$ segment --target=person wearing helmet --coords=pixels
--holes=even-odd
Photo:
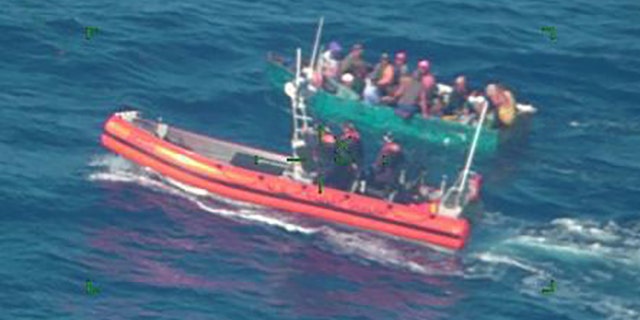
[[[323,63],[323,76],[326,78],[330,78],[332,79],[337,77],[339,72],[340,56],[342,48],[338,42],[333,41],[329,43],[328,48],[322,55]]]
[[[363,158],[363,151],[360,134],[352,123],[347,122],[342,125],[342,134],[337,141],[334,156],[334,162],[335,164],[330,172],[328,172],[326,181],[327,185],[343,190],[347,190],[351,188],[358,175]]]
[[[400,167],[404,161],[404,154],[401,146],[395,141],[391,132],[387,132],[383,137],[383,144],[372,167],[372,173],[373,183],[376,185],[383,185],[387,187],[393,188],[397,187],[397,183]]]
[[[356,128],[354,124],[350,122],[345,122],[342,126],[342,134],[340,137],[340,141],[347,141],[347,148],[351,157],[354,161],[355,165],[359,167],[361,166],[364,159],[364,155],[360,132]]]
[[[331,128],[327,126],[323,126],[323,130],[318,133],[318,137],[319,141],[317,152],[317,156],[319,164],[318,166],[320,172],[324,173],[332,171],[334,167],[334,163],[333,158],[335,153],[336,147],[336,137],[331,133]]]

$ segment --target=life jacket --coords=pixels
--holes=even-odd
[[[357,130],[351,129],[346,129],[345,131],[340,138],[342,140],[350,140],[354,142],[360,142],[361,136],[360,138],[360,134]]]
[[[515,99],[510,99],[505,92],[500,92],[499,101],[495,102],[491,99],[489,99],[490,103],[495,109],[496,116],[499,121],[500,125],[504,127],[508,127],[512,125],[516,117]]]
[[[402,152],[400,145],[394,142],[387,142],[383,145],[374,165],[378,168],[382,168],[389,167],[393,169],[399,164],[399,160]]]
[[[336,141],[335,136],[334,137],[331,133],[325,132],[324,133],[321,139],[323,145],[334,145]]]
[[[498,108],[498,117],[502,124],[507,127],[512,125],[514,121],[516,116],[516,112],[515,108],[511,105],[504,105]]]
[[[354,157],[355,162],[360,165],[363,160],[363,152],[360,133],[354,129],[346,129],[340,138],[341,141],[347,141],[348,151],[350,156]]]

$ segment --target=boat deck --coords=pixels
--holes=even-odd
[[[291,163],[286,161],[287,156],[237,144],[223,141],[175,128],[167,125],[167,131],[164,139],[176,145],[206,157],[213,160],[220,161],[238,167],[273,175],[283,175],[291,167]],[[134,119],[133,124],[142,129],[152,134],[157,136],[156,131],[158,123],[154,121],[145,119]],[[256,156],[259,158],[256,165]]]

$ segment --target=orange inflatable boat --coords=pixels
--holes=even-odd
[[[211,193],[237,200],[303,214],[348,226],[451,249],[459,249],[464,246],[469,234],[470,227],[467,219],[439,214],[440,199],[433,199],[421,204],[401,204],[361,194],[334,189],[327,187],[320,190],[316,184],[297,180],[290,174],[296,163],[286,162],[287,156],[203,136],[140,117],[137,111],[127,111],[113,114],[105,124],[101,140],[106,148],[144,167],[148,167],[164,176],[190,186],[206,190]],[[479,181],[479,176],[469,179],[470,183]]]

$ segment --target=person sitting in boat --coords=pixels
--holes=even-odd
[[[364,49],[361,44],[355,44],[352,48],[349,54],[344,58],[340,64],[340,76],[346,73],[351,73],[354,77],[354,84],[353,84],[355,92],[361,92],[364,87],[364,80],[366,76],[367,72],[367,65],[362,56]]]
[[[338,85],[336,91],[336,97],[347,100],[358,101],[361,97],[353,90],[354,76],[349,73],[344,73],[341,78],[341,85]]]
[[[393,83],[394,77],[394,67],[390,64],[389,60],[389,56],[387,53],[383,53],[378,64],[375,67],[373,71],[370,76],[372,80],[377,88],[377,92],[379,96],[383,96],[388,94],[388,90]]]
[[[515,120],[516,114],[516,102],[513,93],[509,90],[502,86],[497,84],[489,84],[486,88],[485,93],[488,99],[492,109],[495,113],[498,126],[502,128],[511,126]]]
[[[469,95],[465,76],[461,75],[455,78],[453,89],[449,96],[449,100],[446,106],[442,111],[443,115],[443,119],[452,119],[461,112],[463,112],[466,108],[467,99]]]
[[[377,104],[380,102],[380,98],[378,93],[378,89],[370,78],[366,78],[365,81],[365,86],[362,95],[363,97],[363,101],[367,104]]]
[[[405,74],[401,79],[400,83],[394,92],[390,95],[382,98],[383,103],[392,104],[396,104],[395,113],[402,118],[407,119],[411,118],[416,113],[421,110],[418,106],[422,90],[422,85],[409,74]]]
[[[427,60],[422,60],[418,62],[417,67],[413,74],[414,79],[423,85],[423,89],[421,92],[419,102],[420,110],[423,117],[426,118],[439,113],[440,105],[440,100],[438,96],[438,91],[435,77],[430,70],[430,62]]]
[[[437,100],[437,87],[435,77],[429,73],[427,73],[421,77],[421,81],[422,89],[420,93],[419,102],[420,109],[421,113],[424,118],[428,118],[432,115],[437,115],[439,111]]]
[[[329,43],[328,48],[322,55],[323,75],[325,78],[336,79],[338,78],[340,69],[340,55],[342,51],[342,48],[338,42],[334,41]]]
[[[407,57],[406,52],[400,51],[396,53],[393,66],[394,70],[394,77],[392,85],[397,86],[400,84],[401,78],[405,75],[409,74],[407,63]]]
[[[421,81],[423,77],[430,74],[430,62],[427,60],[420,60],[417,65],[417,67],[413,74],[414,78],[419,81]]]

